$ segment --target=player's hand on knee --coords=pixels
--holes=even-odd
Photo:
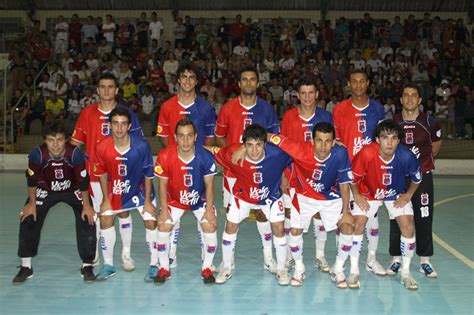
[[[20,222],[23,222],[29,215],[33,216],[33,220],[36,221],[36,213],[37,215],[36,208],[36,204],[34,203],[30,203],[30,202],[26,204],[23,209],[20,213],[19,218],[20,216]]]
[[[112,210],[110,202],[108,198],[104,197],[104,198],[100,206],[100,215],[103,215],[104,212],[108,210]]]
[[[158,215],[158,224],[160,225],[164,225],[168,224],[172,225],[173,223],[172,217],[171,216],[167,208],[161,208]]]
[[[343,212],[342,216],[338,223],[338,225],[339,227],[345,224],[346,224],[353,227],[355,226],[355,222],[354,218],[350,212],[348,210],[347,212]]]
[[[206,207],[206,210],[201,220],[201,224],[208,224],[213,228],[217,228],[217,223],[216,212],[214,207],[209,207],[211,208]]]
[[[236,165],[240,165],[242,167],[245,159],[246,149],[244,145],[242,145],[233,153],[232,158],[232,163]]]
[[[395,208],[402,208],[411,200],[411,196],[410,195],[405,193],[406,194],[400,194],[398,199],[394,201],[394,204],[393,204]]]
[[[92,206],[88,205],[84,205],[83,208],[81,215],[82,220],[86,222],[86,218],[89,225],[94,225],[95,221],[94,215],[95,217],[95,212]]]
[[[366,198],[365,198],[359,194],[360,195],[354,196],[354,200],[358,207],[362,210],[366,212],[370,209],[370,206]]]
[[[150,213],[152,216],[156,218],[158,216],[158,212],[155,206],[150,202],[145,201],[143,211],[146,212]]]

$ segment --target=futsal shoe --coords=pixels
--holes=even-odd
[[[220,284],[224,284],[227,280],[231,278],[233,274],[232,273],[232,269],[230,268],[224,268],[224,266],[218,274],[215,280],[215,283]]]
[[[429,278],[437,278],[437,273],[429,262],[425,263],[422,263],[420,266],[419,272],[423,273],[424,274]]]
[[[101,281],[107,280],[107,279],[116,275],[116,270],[114,266],[106,264],[104,264],[101,268],[98,275],[97,274],[96,280]]]
[[[149,283],[153,282],[155,278],[158,274],[158,267],[156,266],[149,266],[149,267],[145,275],[144,280],[145,282]]]
[[[130,272],[135,270],[135,266],[134,261],[131,257],[123,256],[122,255],[121,260],[122,266],[125,271]]]
[[[330,270],[329,264],[324,256],[320,257],[317,257],[315,260],[315,265],[321,272],[328,273]]]
[[[287,270],[285,269],[284,269],[277,272],[276,277],[278,280],[278,284],[282,286],[286,286],[290,284],[291,280],[291,278]]]
[[[350,274],[348,280],[348,287],[352,289],[359,289],[360,287],[360,278],[359,274]]]
[[[401,267],[401,263],[398,261],[392,261],[389,267],[386,271],[386,274],[390,276],[392,276],[396,275],[399,271]]]
[[[28,279],[32,278],[33,276],[33,269],[28,267],[20,266],[20,269],[16,276],[12,279],[13,284],[22,284]]]
[[[375,274],[379,276],[384,276],[387,274],[384,268],[377,260],[372,260],[374,261],[367,261],[366,266],[366,270]]]
[[[205,268],[201,273],[201,277],[205,285],[211,285],[215,284],[216,280],[211,269],[209,268]]]
[[[87,283],[91,283],[95,281],[96,279],[96,275],[94,275],[93,271],[93,267],[94,266],[91,265],[87,266],[81,267],[81,277],[82,277],[84,282]]]
[[[221,264],[214,270],[214,271],[219,273],[222,269],[223,271],[224,266],[223,262],[219,263]],[[232,260],[231,269],[231,270],[235,270],[235,264],[234,260]],[[211,269],[212,271],[212,266]]]
[[[402,272],[401,276],[400,281],[404,286],[405,288],[409,290],[414,291],[418,289],[418,285],[416,281],[414,280],[413,276],[409,273],[403,274]]]
[[[267,259],[269,260],[264,261],[264,269],[268,271],[273,274],[276,274],[277,272],[277,264],[273,258]]]
[[[158,273],[156,277],[154,279],[154,284],[161,285],[171,278],[171,276],[170,271],[165,269],[166,268],[161,268]]]
[[[302,286],[305,278],[305,269],[303,264],[303,268],[299,269],[300,268],[295,268],[290,282],[291,286],[296,287]]]
[[[338,272],[338,273],[331,271],[330,274],[331,280],[336,284],[336,288],[343,289],[349,288],[348,287],[348,283],[343,272]]]

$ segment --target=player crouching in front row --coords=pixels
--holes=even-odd
[[[171,277],[169,263],[169,252],[170,234],[175,224],[179,223],[182,215],[187,211],[191,211],[199,222],[203,232],[202,263],[201,276],[205,284],[215,284],[215,279],[211,269],[217,246],[217,226],[216,211],[214,205],[214,176],[216,172],[216,166],[212,154],[196,143],[197,135],[196,128],[192,121],[187,118],[183,118],[176,124],[175,135],[176,143],[160,151],[155,165],[154,172],[159,179],[160,209],[158,223],[158,239],[157,243],[160,269],[154,280],[154,284],[162,284]]]
[[[402,260],[401,282],[408,290],[416,290],[419,286],[410,273],[410,265],[415,249],[413,206],[410,200],[416,191],[421,180],[420,167],[415,155],[407,147],[398,144],[403,137],[403,131],[400,125],[392,120],[385,120],[378,125],[375,131],[376,142],[366,146],[355,156],[352,165],[354,179],[351,185],[355,203],[352,211],[355,221],[353,244],[350,254],[351,258],[351,270],[348,282],[350,288],[360,288],[358,262],[363,233],[368,217],[373,217],[383,202],[388,210],[390,219],[395,219],[401,231],[400,244]],[[407,190],[407,176],[412,179]]]

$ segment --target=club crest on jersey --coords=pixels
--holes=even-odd
[[[253,179],[254,183],[255,183],[259,184],[263,182],[263,174],[260,172],[255,172],[253,175]]]
[[[358,120],[358,131],[362,133],[366,132],[366,120],[362,119],[360,120]]]
[[[157,133],[160,134],[161,134],[163,130],[162,126],[158,126],[157,129]]]
[[[311,142],[312,140],[312,132],[310,131],[305,131],[304,134],[304,138],[306,142]]]
[[[64,178],[64,174],[62,169],[56,169],[54,170],[55,176],[55,178],[58,179],[62,179]]]
[[[127,165],[123,164],[119,164],[118,167],[118,174],[121,176],[126,176],[127,174]]]
[[[405,133],[405,140],[406,144],[413,144],[414,140],[414,135],[412,131],[409,131]]]
[[[383,175],[382,173],[382,183],[386,186],[388,186],[392,184],[392,174],[388,173],[384,173]]]
[[[252,124],[252,120],[251,118],[248,118],[244,119],[244,125],[243,127],[244,129]]]
[[[110,133],[110,125],[107,121],[106,123],[102,123],[101,128],[101,134],[105,136],[109,135]]]
[[[425,193],[421,194],[421,205],[423,206],[427,206],[429,203],[429,195],[428,193]]]
[[[29,167],[27,171],[29,176],[32,176],[36,173],[31,169]]]
[[[193,185],[193,178],[192,174],[184,174],[184,178],[183,176],[184,182],[184,186],[189,187]]]
[[[155,166],[154,170],[156,174],[161,175],[163,172],[163,170],[161,166],[160,165],[156,165],[158,166]]]
[[[322,176],[322,172],[323,173],[320,169],[316,169],[313,171],[312,178],[315,180],[320,180]]]

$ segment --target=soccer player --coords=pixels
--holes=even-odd
[[[215,280],[211,268],[217,245],[217,235],[216,230],[217,226],[216,211],[214,205],[214,175],[217,173],[213,155],[196,142],[198,136],[193,122],[187,118],[183,118],[177,124],[175,130],[175,143],[160,151],[154,169],[155,175],[159,177],[160,209],[158,229],[158,238],[157,247],[159,251],[160,269],[158,275],[155,279],[155,284],[162,284],[170,278],[169,263],[169,251],[170,233],[174,225],[179,222],[182,215],[187,211],[192,211],[203,231],[202,235],[204,247],[201,272],[201,276],[205,284],[214,284]]]
[[[349,84],[351,89],[351,98],[347,99],[336,105],[333,111],[334,125],[336,132],[336,139],[346,146],[351,162],[356,154],[365,146],[373,142],[374,132],[378,123],[384,119],[384,108],[380,103],[368,97],[367,90],[369,83],[368,77],[366,73],[357,69],[350,76]],[[366,226],[366,234],[368,246],[368,253],[366,267],[367,270],[381,276],[387,275],[385,269],[376,259],[376,252],[378,247],[379,233],[379,224],[377,216],[369,217]],[[351,252],[351,256],[360,254]],[[355,250],[353,245],[352,251]]]
[[[259,82],[258,71],[253,67],[248,66],[241,69],[239,73],[239,80],[238,84],[241,90],[240,95],[224,104],[218,115],[216,130],[216,141],[218,146],[223,147],[235,144],[241,144],[244,130],[247,127],[253,124],[258,124],[266,129],[270,133],[279,134],[279,122],[276,114],[271,105],[256,95]],[[272,273],[276,273],[276,264],[273,258],[272,249],[272,229],[270,224],[261,210],[255,210],[257,228],[260,235],[263,249],[264,259],[264,268]],[[224,207],[228,207],[232,198],[231,194],[233,185],[235,182],[235,175],[225,169],[223,183],[223,203]]]
[[[33,269],[31,263],[32,257],[37,254],[41,230],[47,214],[50,208],[61,202],[68,204],[74,211],[76,222],[76,231],[77,247],[82,261],[81,274],[85,282],[93,282],[95,278],[92,265],[96,250],[96,227],[94,223],[94,211],[91,205],[88,190],[89,178],[86,171],[84,154],[77,148],[66,141],[66,131],[60,122],[53,122],[43,133],[44,143],[36,148],[30,153],[27,173],[28,197],[25,205],[20,213],[20,223],[18,255],[21,259],[20,270],[13,280],[13,284],[21,284],[33,276]]]
[[[419,286],[410,274],[410,263],[415,247],[413,215],[413,207],[410,200],[417,189],[421,180],[420,167],[415,155],[409,149],[402,145],[398,145],[403,136],[403,130],[400,125],[392,120],[385,120],[378,125],[375,131],[376,142],[364,147],[355,157],[352,164],[354,179],[351,187],[354,198],[354,206],[352,211],[355,221],[353,244],[351,252],[351,272],[348,281],[349,288],[359,288],[358,255],[353,255],[352,253],[359,253],[364,230],[367,218],[375,215],[383,202],[388,210],[390,219],[395,219],[401,231],[400,242],[400,247],[402,255],[401,272],[401,282],[408,290],[416,290]],[[407,188],[407,178],[411,180]]]
[[[86,164],[87,170],[90,177],[90,186],[89,190],[91,194],[94,209],[97,213],[100,212],[100,205],[102,201],[102,192],[100,187],[99,180],[94,174],[93,168],[95,157],[95,151],[98,143],[110,134],[110,129],[109,114],[114,108],[118,107],[129,108],[124,105],[116,102],[115,97],[118,92],[118,87],[116,77],[109,73],[105,73],[100,76],[98,82],[97,93],[99,97],[99,102],[85,107],[80,113],[72,136],[71,143],[75,145],[85,145],[85,152],[87,157]],[[131,257],[132,225],[132,219],[127,211],[119,214],[120,232],[122,240],[122,265],[125,270],[130,271],[135,269],[134,261]],[[130,135],[144,136],[137,118],[134,112],[130,110],[131,118],[131,122]],[[99,257],[97,251],[94,263],[98,263]]]
[[[281,125],[281,135],[285,136],[292,140],[308,142],[312,142],[313,129],[316,124],[324,121],[333,124],[332,114],[321,108],[317,108],[318,93],[315,82],[309,78],[302,78],[297,85],[297,94],[300,104],[290,109],[284,114]],[[319,268],[322,272],[329,272],[329,265],[325,257],[324,250],[327,237],[327,233],[321,220],[319,211],[313,219],[313,231],[316,247],[316,251],[315,266]],[[288,182],[283,179],[283,187],[284,195],[284,202],[286,214],[285,225],[285,233],[290,227],[290,221],[289,217],[291,205],[291,201],[297,181],[294,175],[289,185],[289,190],[287,193]],[[288,168],[285,172],[286,180],[290,179],[291,173]]]
[[[131,116],[127,108],[117,107],[111,111],[109,116],[112,135],[101,141],[96,148],[96,156],[94,160],[94,175],[99,178],[103,199],[100,206],[101,241],[100,240],[104,263],[97,277],[98,280],[105,280],[117,273],[113,263],[116,235],[114,223],[115,217],[120,213],[128,212],[134,209],[138,210],[143,219],[146,231],[146,241],[150,257],[150,263],[145,278],[145,282],[152,282],[157,275],[158,253],[156,247],[157,231],[156,219],[157,211],[156,211],[152,181],[153,177],[153,164],[150,146],[142,136],[133,136],[129,133],[132,123]]]
[[[215,134],[216,114],[212,105],[201,97],[196,94],[196,86],[198,82],[199,74],[199,70],[190,62],[182,62],[177,69],[177,73],[179,88],[177,94],[166,101],[162,106],[158,120],[157,133],[163,143],[164,147],[171,145],[176,144],[174,133],[177,123],[184,118],[188,118],[193,122],[196,129],[197,139],[197,143],[204,145],[213,145],[215,140]],[[176,253],[178,240],[180,231],[180,222],[178,221],[174,226],[172,233],[172,241],[170,249],[170,262],[171,268],[177,267]],[[202,235],[201,227],[198,223],[198,233]]]
[[[245,148],[245,159],[241,165],[232,163],[232,154],[242,146],[238,143],[221,148],[213,147],[213,151],[217,162],[230,171],[237,177],[232,189],[232,195],[227,215],[225,230],[222,239],[223,264],[216,278],[216,283],[225,283],[232,275],[232,267],[234,259],[234,254],[239,224],[248,217],[251,209],[258,209],[262,211],[265,217],[271,224],[277,261],[276,276],[280,285],[289,285],[291,280],[285,267],[287,248],[287,243],[284,232],[284,210],[282,198],[281,183],[283,171],[291,161],[290,157],[280,149],[271,144],[267,144],[267,129],[259,125],[254,124],[246,127],[242,138]]]
[[[402,126],[405,136],[400,141],[409,148],[415,155],[420,163],[422,175],[422,182],[411,200],[414,208],[414,218],[416,241],[416,252],[420,259],[420,267],[419,271],[431,278],[436,278],[437,274],[429,260],[433,253],[432,225],[433,223],[434,198],[433,179],[432,172],[434,169],[434,158],[439,152],[442,143],[441,136],[441,126],[437,120],[420,111],[419,106],[422,100],[420,95],[418,85],[411,83],[404,86],[401,99],[401,103],[403,107],[402,112],[395,115],[394,120]],[[387,275],[394,275],[399,271],[401,258],[400,243],[400,231],[395,221],[391,219],[390,226],[390,244],[389,253],[393,258],[392,262],[387,270]]]
[[[343,270],[343,266],[349,254],[352,244],[353,222],[349,204],[350,194],[349,184],[353,178],[347,150],[343,146],[336,144],[334,127],[329,122],[322,122],[315,125],[312,131],[311,142],[295,141],[284,136],[272,135],[269,141],[282,149],[292,157],[296,181],[295,194],[292,201],[291,214],[291,231],[289,244],[295,264],[295,268],[291,282],[291,286],[301,286],[305,277],[305,267],[303,261],[303,230],[308,228],[315,213],[320,213],[324,229],[330,231],[339,228],[340,232],[337,257],[332,276],[338,288],[347,288],[347,282]]]

